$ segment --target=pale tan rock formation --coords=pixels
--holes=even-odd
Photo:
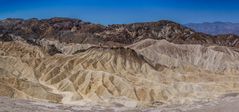
[[[43,58],[45,55],[43,51],[38,47],[30,45],[23,41],[13,41],[9,42],[0,42],[0,55],[3,56],[9,56],[25,58],[27,59],[32,58]]]
[[[227,47],[223,46],[207,46],[199,45],[181,44],[177,44],[171,43],[165,40],[161,40],[145,39],[147,40],[143,40],[128,47],[134,49],[142,55],[149,59],[154,65],[159,64],[164,65],[170,68],[197,68],[201,70],[205,70],[210,71],[216,73],[227,74],[229,75],[234,74],[239,74],[239,52],[234,48]]]
[[[239,88],[237,72],[230,72],[236,74],[219,74],[215,71],[224,66],[221,62],[215,62],[219,60],[215,56],[210,64],[209,60],[212,58],[206,58],[194,57],[199,55],[202,57],[219,55],[221,59],[225,59],[227,69],[236,69],[238,54],[230,48],[218,47],[207,47],[196,45],[182,45],[172,44],[165,41],[160,41],[146,40],[129,47],[136,49],[117,47],[113,48],[107,47],[91,47],[87,49],[72,52],[60,53],[53,55],[49,55],[43,48],[22,42],[5,42],[1,43],[0,48],[3,53],[0,57],[0,95],[17,98],[43,100],[68,104],[84,104],[84,102],[89,102],[93,104],[107,104],[118,103],[129,107],[142,106],[148,106],[166,104],[178,104],[191,103],[195,101],[205,101],[213,99],[222,94],[233,91],[237,92]],[[162,60],[156,60],[158,55]],[[156,46],[150,51],[151,46]],[[13,53],[21,53],[18,55]],[[211,67],[215,64],[216,67]],[[175,59],[171,62],[169,61]]]

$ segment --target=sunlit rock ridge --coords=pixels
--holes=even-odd
[[[79,105],[92,104],[109,105],[117,103],[129,107],[142,107],[178,104],[190,104],[195,102],[213,100],[225,94],[239,91],[239,37],[235,35],[214,36],[196,32],[175,22],[164,20],[156,22],[137,23],[105,26],[82,21],[77,19],[61,18],[52,18],[50,19],[30,19],[26,20],[20,19],[6,19],[0,21],[0,95],[16,98],[45,101],[67,104],[74,104]]]

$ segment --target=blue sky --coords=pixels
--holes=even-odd
[[[0,0],[0,19],[9,18],[40,18],[63,17],[67,17],[78,18],[87,21],[103,24],[115,24],[126,23],[139,22],[156,21],[164,19],[171,20],[181,23],[186,23],[197,22],[195,23],[204,22],[222,21],[229,22],[235,22],[239,23],[239,1],[235,0]]]

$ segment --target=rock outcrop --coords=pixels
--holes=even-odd
[[[239,47],[238,36],[227,35],[221,36],[213,36],[201,33],[196,32],[190,29],[179,24],[175,23],[171,21],[163,20],[157,22],[139,23],[128,24],[118,25],[113,25],[105,26],[81,21],[81,20],[65,18],[52,18],[50,19],[45,19],[41,20],[35,19],[30,19],[26,20],[20,19],[7,19],[0,21],[0,40],[8,41],[13,40],[12,35],[21,37],[31,44],[36,44],[39,40],[44,39],[50,39],[56,40],[60,42],[70,43],[103,45],[112,46],[122,46],[134,43],[147,38],[160,40],[165,39],[170,42],[182,44],[202,44],[206,45],[210,44],[214,44],[222,46]],[[225,41],[225,38],[230,38],[229,40]]]
[[[32,19],[28,20],[14,19],[8,19],[0,21],[0,95],[9,97],[56,102],[67,104],[82,104],[86,103],[99,104],[118,104],[131,107],[142,106],[156,106],[164,104],[185,104],[192,103],[196,101],[203,101],[212,100],[226,93],[235,92],[239,92],[239,63],[238,40],[237,36],[212,36],[195,32],[174,22],[164,21],[145,23],[139,23],[123,25],[115,25],[105,26],[82,22],[81,20],[61,18],[54,18],[43,20]]]
[[[130,48],[134,49],[142,55],[149,59],[155,65],[159,64],[164,65],[171,68],[198,68],[203,70],[207,70],[212,72],[226,74],[239,74],[239,53],[237,49],[228,47],[220,46],[211,46],[195,45],[183,44],[185,45],[171,43],[165,40],[157,40],[147,39],[129,46],[129,48]]]

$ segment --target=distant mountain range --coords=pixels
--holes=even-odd
[[[239,23],[223,22],[216,22],[208,23],[210,22],[206,22],[202,23],[193,23],[185,24],[185,26],[186,26],[193,29],[194,30],[198,32],[201,32],[214,35],[225,34],[234,34],[239,35]]]
[[[99,24],[95,24],[77,19],[64,18],[60,18],[42,19],[43,20],[35,19],[30,19],[26,20],[22,19],[10,19],[0,20],[0,40],[7,41],[16,40],[16,38],[20,37],[27,41],[27,42],[31,44],[38,45],[42,43],[38,40],[46,39],[50,39],[57,40],[61,42],[69,43],[88,44],[99,44],[111,46],[123,46],[131,44],[146,39],[153,39],[160,40],[164,39],[170,42],[182,44],[203,44],[201,45],[210,44],[216,44],[222,46],[239,47],[238,36],[234,35],[221,35],[215,36],[206,34],[191,30],[183,25],[167,20],[163,20],[155,22],[136,23],[128,24],[117,24],[113,25],[105,26]]]
[[[215,36],[203,33],[197,32],[180,24],[166,20],[151,22],[124,24],[118,24],[106,26],[83,21],[78,19],[64,18],[38,19],[10,19],[0,20],[0,99],[2,103],[1,96],[5,96],[15,98],[66,104],[87,106],[89,107],[100,106],[104,109],[115,106],[122,108],[147,108],[158,107],[162,105],[166,107],[177,105],[181,106],[191,104],[212,101],[222,95],[222,98],[234,96],[238,94],[239,86],[239,36],[235,35],[219,35]],[[2,106],[0,102],[0,111]],[[97,111],[93,108],[92,111]]]

